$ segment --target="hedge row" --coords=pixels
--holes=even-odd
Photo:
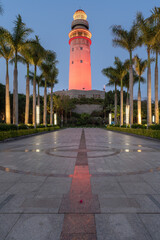
[[[143,125],[144,124],[133,124],[131,127],[132,128],[137,129],[147,129],[147,124]],[[153,124],[149,126],[148,129],[156,130],[160,130],[160,124]],[[121,128],[130,128],[130,127],[129,125],[124,125],[126,124],[122,125]],[[119,124],[113,125],[113,124],[108,126],[113,127],[120,127],[120,126]]]
[[[107,129],[110,130],[122,132],[130,133],[132,134],[144,136],[153,138],[160,139],[160,130],[144,129],[139,129],[127,128],[113,127],[107,126]]]
[[[15,130],[5,131],[0,131],[0,141],[10,138],[14,138],[15,137],[28,135],[42,132],[51,131],[59,129],[59,126],[55,126],[53,127],[42,128],[26,129]]]
[[[0,123],[0,131],[9,131],[13,130],[28,129],[34,129],[34,127],[31,123],[30,125],[20,124],[18,126],[13,124],[10,124]],[[45,128],[45,125],[41,124],[39,125],[37,125],[36,128]],[[48,124],[47,127],[52,127],[52,125]]]

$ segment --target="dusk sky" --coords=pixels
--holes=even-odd
[[[54,91],[64,89],[68,89],[69,69],[69,53],[70,51],[68,41],[68,34],[71,28],[71,23],[73,19],[73,15],[76,10],[81,8],[86,12],[90,26],[90,30],[93,35],[92,37],[91,56],[92,78],[92,89],[102,90],[103,86],[108,82],[108,79],[102,75],[101,70],[106,67],[112,66],[114,61],[114,57],[117,56],[124,61],[129,57],[128,52],[120,48],[114,48],[112,45],[112,39],[111,26],[115,24],[120,25],[128,29],[129,29],[138,11],[141,11],[145,17],[149,17],[151,9],[155,6],[159,7],[159,0],[98,0],[61,0],[57,1],[53,0],[6,0],[2,0],[1,2],[5,12],[0,17],[0,25],[12,32],[13,23],[19,13],[26,25],[34,30],[34,32],[30,37],[34,38],[34,35],[38,35],[43,46],[46,49],[54,50],[57,54],[59,74],[58,78],[59,82],[54,89]],[[25,84],[26,66],[19,64],[18,69],[18,81],[19,85],[18,89],[19,93],[25,93]],[[4,84],[5,82],[5,61],[1,57],[0,62],[0,82]],[[141,48],[137,48],[134,52],[134,55],[137,54],[143,59],[147,59],[147,53],[145,47]],[[13,86],[13,67],[11,64],[9,72],[10,76],[10,89],[12,92]],[[154,63],[152,66],[152,97],[154,100]],[[142,85],[142,98],[147,97],[147,84]],[[137,85],[134,88],[134,97],[137,97]],[[113,89],[106,87],[106,91]],[[41,93],[43,93],[43,89],[41,89]],[[159,89],[160,87],[160,80],[159,82]],[[31,88],[31,95],[32,93],[32,86]],[[146,78],[146,72],[144,76]]]

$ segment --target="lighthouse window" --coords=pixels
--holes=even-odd
[[[74,48],[72,48],[72,53],[74,50]]]
[[[74,61],[72,61],[72,64],[74,64]]]
[[[80,47],[80,50],[83,50],[83,47]]]
[[[83,60],[80,60],[80,63],[83,63]]]

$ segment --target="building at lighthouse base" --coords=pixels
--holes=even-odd
[[[55,95],[62,97],[60,96],[68,96],[73,99],[73,98],[82,99],[80,98],[93,99],[100,99],[104,100],[105,98],[105,91],[95,90],[88,90],[90,91],[84,90],[65,90],[61,91],[57,91],[56,90]],[[87,101],[86,104],[77,104],[75,109],[72,111],[79,114],[86,113],[90,114],[95,111],[102,111],[103,107],[103,105],[101,104],[87,104]]]

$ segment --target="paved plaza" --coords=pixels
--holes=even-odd
[[[144,139],[96,128],[72,128],[14,141],[4,143],[0,143],[0,240],[116,240],[160,240],[160,142],[157,141]]]

